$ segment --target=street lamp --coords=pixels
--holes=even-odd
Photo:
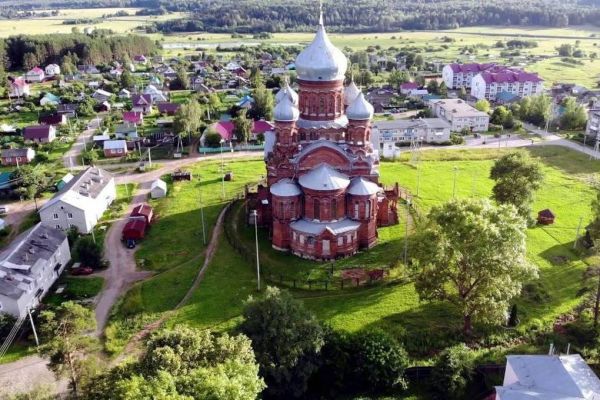
[[[257,210],[252,210],[252,214],[254,218],[255,231],[255,235],[256,257],[256,261],[257,283],[257,290],[260,291],[260,268],[259,251],[258,236],[257,229],[258,221]]]

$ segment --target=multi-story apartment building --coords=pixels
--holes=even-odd
[[[438,117],[443,119],[449,123],[452,131],[457,132],[467,129],[474,132],[482,132],[488,130],[489,122],[489,114],[479,111],[474,108],[461,99],[440,99],[430,101],[432,112]]]
[[[449,89],[471,88],[471,82],[473,78],[480,73],[489,69],[495,66],[495,64],[480,64],[476,63],[464,64],[453,63],[444,66],[442,70],[442,75],[444,82]]]
[[[7,313],[19,318],[24,317],[28,310],[35,308],[40,302],[43,297],[58,278],[71,258],[67,235],[62,231],[45,226],[40,223],[18,236],[0,255],[0,313]]]
[[[390,158],[395,156],[399,153],[399,149],[398,145],[409,143],[414,140],[427,143],[441,143],[448,142],[450,138],[451,126],[448,122],[440,118],[425,118],[424,119],[381,121],[374,122],[372,128],[371,141],[374,148],[379,150],[379,154],[384,157]]]
[[[479,100],[484,99],[491,101],[496,101],[497,95],[504,92],[509,93],[522,98],[534,95],[540,95],[543,91],[543,80],[535,73],[531,73],[518,69],[498,67],[494,67],[475,76],[472,80],[471,91],[471,95]]]

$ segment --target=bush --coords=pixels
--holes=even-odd
[[[94,242],[92,236],[84,236],[79,240],[77,244],[76,249],[79,259],[83,266],[88,266],[94,269],[102,268],[103,251],[101,243]]]
[[[453,132],[450,136],[450,143],[454,145],[459,145],[464,143],[464,137],[458,134],[454,133]]]
[[[205,141],[204,139],[205,146],[209,147],[216,148],[220,146],[221,137],[218,133],[211,131],[212,132],[208,132],[205,136]]]
[[[474,357],[470,349],[465,344],[461,344],[445,349],[440,355],[435,363],[431,378],[431,384],[436,391],[445,398],[452,399],[460,399],[464,398],[466,389],[470,382],[472,377],[474,364]]]
[[[350,347],[352,350],[352,359],[353,381],[363,389],[380,390],[387,390],[395,388],[406,388],[406,382],[404,379],[404,372],[408,364],[408,356],[405,350],[397,341],[384,331],[378,330],[371,330],[357,333],[350,339]]]

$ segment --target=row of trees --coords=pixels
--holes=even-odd
[[[600,11],[592,6],[570,2],[531,0],[525,3],[514,0],[508,1],[491,1],[476,4],[461,2],[457,0],[441,2],[423,2],[417,3],[405,1],[383,3],[371,0],[351,4],[331,2],[327,4],[326,23],[332,30],[351,32],[368,32],[395,31],[406,29],[450,29],[462,26],[487,25],[536,25],[561,27],[596,22],[600,16]],[[158,23],[157,29],[167,32],[198,30],[247,33],[293,31],[312,31],[316,22],[316,11],[313,4],[304,0],[288,1],[273,1],[268,3],[225,1],[216,3],[203,0],[188,0],[175,2],[161,1],[163,8],[172,11],[185,11],[194,13],[194,18],[182,20],[171,20]]]
[[[51,63],[56,63],[63,66],[65,70],[71,69],[81,63],[89,63],[94,65],[107,64],[113,61],[124,61],[131,60],[136,54],[143,54],[147,55],[155,53],[157,49],[156,43],[146,37],[137,35],[117,36],[110,36],[99,33],[94,35],[71,34],[36,35],[32,36],[22,35],[10,37],[0,42],[0,57],[4,62],[7,70],[31,69],[36,66],[42,66]]]

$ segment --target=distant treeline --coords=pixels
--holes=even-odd
[[[108,36],[100,34],[91,35],[77,34],[52,34],[29,36],[21,35],[8,38],[0,41],[0,55],[4,60],[6,70],[13,70],[29,69],[38,66],[42,66],[52,63],[62,64],[67,58],[70,64],[87,63],[96,65],[109,63],[116,60],[132,59],[137,54],[152,55],[157,51],[156,43],[146,37],[136,35],[118,36]]]
[[[562,27],[586,24],[600,24],[600,0],[385,0],[329,1],[325,3],[326,23],[330,30],[348,32],[375,32],[432,29],[449,29],[465,26],[490,25],[508,25]],[[295,31],[309,31],[314,29],[318,11],[318,2],[314,0],[273,0],[269,1],[253,0],[176,0],[0,0],[0,14],[13,13],[17,10],[66,8],[135,7],[142,8],[141,15],[162,14],[166,12],[186,12],[190,14],[190,18],[157,23],[153,29],[168,32],[208,31],[212,32],[245,33]]]

